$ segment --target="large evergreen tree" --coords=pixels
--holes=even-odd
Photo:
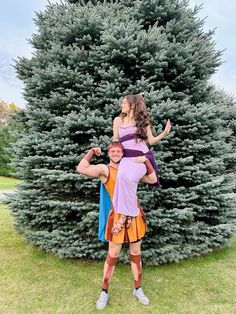
[[[68,1],[64,3],[48,5],[45,11],[38,13],[35,22],[39,31],[32,36],[31,43],[35,50],[32,59],[20,58],[16,65],[18,74],[25,84],[25,98],[28,103],[23,119],[27,131],[20,138],[15,148],[17,173],[24,181],[19,190],[8,202],[17,221],[16,227],[28,241],[63,257],[104,258],[107,247],[97,239],[99,189],[97,180],[92,180],[76,174],[75,168],[86,150],[95,145],[100,145],[104,150],[112,135],[112,120],[119,111],[119,98],[128,93],[144,92],[146,101],[153,123],[154,134],[160,133],[168,117],[172,123],[171,133],[153,148],[159,168],[162,189],[149,191],[144,185],[139,190],[141,202],[148,219],[148,232],[143,243],[143,261],[152,265],[175,261],[205,253],[227,244],[234,231],[235,201],[233,190],[235,179],[235,148],[233,140],[233,100],[207,83],[220,64],[221,52],[216,51],[212,32],[205,33],[202,28],[204,22],[197,17],[198,8],[191,10],[188,6],[188,1],[166,0],[148,0],[94,1]],[[107,162],[105,154],[96,162]],[[128,261],[127,255],[123,254],[121,260]]]

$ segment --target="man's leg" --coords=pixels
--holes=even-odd
[[[130,255],[131,267],[133,274],[134,278],[134,282],[135,288],[133,292],[133,296],[135,296],[140,302],[141,303],[145,305],[149,304],[149,299],[145,296],[141,287],[142,271],[141,249],[141,241],[142,243],[141,239],[140,241],[132,243],[129,244],[130,248]]]
[[[116,264],[121,250],[122,244],[112,243],[110,240],[109,243],[109,248],[104,267],[103,277],[102,290],[108,290],[109,284],[110,281],[114,271],[115,267]]]
[[[141,241],[137,241],[139,242],[130,243],[129,245],[130,249],[130,254],[131,268],[133,273],[135,288],[139,288],[141,286],[142,270],[141,251]]]
[[[107,256],[104,265],[103,277],[102,290],[101,294],[97,302],[97,309],[102,309],[107,305],[109,297],[108,296],[108,289],[110,281],[112,276],[121,250],[122,244],[117,244],[110,241],[109,242],[109,247]]]

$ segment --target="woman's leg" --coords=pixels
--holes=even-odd
[[[103,280],[102,286],[102,290],[106,292],[108,291],[109,284],[113,273],[121,250],[122,244],[113,243],[110,241],[109,240],[109,245],[108,254],[104,265]]]
[[[137,204],[137,189],[138,183],[142,177],[146,174],[146,166],[142,163],[138,163],[133,160],[133,158],[129,158],[123,157],[120,162],[115,186],[113,200],[113,204],[115,212],[123,215],[135,217],[138,215],[139,211]]]

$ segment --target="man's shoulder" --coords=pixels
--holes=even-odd
[[[108,165],[104,164],[97,164],[96,166],[100,168],[101,172],[101,174],[107,173],[108,171]]]

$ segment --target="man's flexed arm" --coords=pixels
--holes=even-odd
[[[90,177],[107,177],[108,173],[107,171],[107,167],[103,164],[91,165],[90,162],[92,158],[94,155],[99,156],[101,155],[101,150],[99,147],[95,147],[95,148],[90,149],[80,162],[76,167],[76,170],[77,172]]]

